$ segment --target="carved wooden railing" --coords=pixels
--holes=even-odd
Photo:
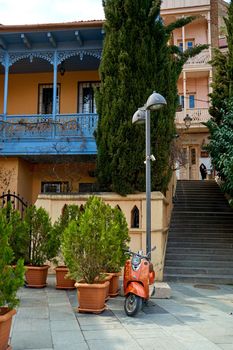
[[[201,124],[204,122],[207,122],[211,117],[209,113],[208,108],[199,108],[195,109],[187,109],[185,114],[185,111],[176,112],[176,116],[175,120],[176,124],[177,127],[181,127],[185,126],[184,119],[187,113],[192,119],[190,128],[191,127],[194,127],[198,125],[198,126],[202,126],[205,127]]]
[[[4,118],[4,116],[0,114],[0,138],[3,139],[18,139],[17,140],[30,138],[30,140],[37,139],[49,139],[65,137],[93,137],[94,130],[97,128],[98,116],[95,112],[91,114],[57,114],[54,120],[51,114],[41,115],[9,115]]]

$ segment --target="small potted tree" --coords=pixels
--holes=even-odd
[[[14,259],[12,263],[15,264],[19,259],[23,259],[25,264],[27,264],[29,260],[29,235],[27,231],[25,222],[22,218],[20,212],[12,207],[11,203],[9,202],[6,207],[2,209],[2,212],[6,218],[8,224],[12,226],[12,234],[10,235],[9,242],[14,254]]]
[[[56,254],[56,256],[53,260],[53,262],[56,266],[55,270],[56,274],[56,289],[74,289],[75,280],[68,277],[68,272],[69,272],[68,268],[65,264],[63,256],[61,250],[61,242],[64,231],[68,226],[71,220],[78,220],[80,209],[78,205],[65,205],[60,216],[53,226],[51,234],[52,234],[52,240]]]
[[[63,237],[62,248],[65,260],[70,272],[70,276],[77,281],[76,286],[78,290],[79,312],[90,312],[101,313],[105,308],[105,304],[106,290],[109,285],[109,281],[101,282],[104,278],[103,269],[105,265],[107,256],[106,251],[108,251],[108,255],[113,254],[119,249],[112,241],[112,245],[108,247],[108,232],[113,235],[118,230],[122,228],[116,220],[117,216],[113,214],[114,210],[110,206],[105,204],[100,198],[94,196],[89,198],[83,209],[79,216],[78,220],[71,221],[64,233]]]
[[[111,275],[112,277],[110,281],[109,292],[109,297],[116,297],[119,293],[119,278],[121,275],[121,269],[124,265],[127,258],[125,253],[128,248],[128,244],[130,240],[127,224],[125,217],[121,210],[117,207],[113,208],[115,209],[111,209],[111,221],[113,224],[109,226],[108,230],[106,231],[105,242],[105,257],[103,269],[106,273]]]
[[[47,275],[49,266],[45,263],[56,255],[56,251],[52,239],[52,226],[51,221],[47,212],[42,208],[36,208],[35,206],[31,206],[26,209],[24,220],[25,220],[27,231],[30,238],[29,241],[29,262],[27,266],[25,275],[26,279],[26,285],[29,287],[41,288],[47,286]]]
[[[12,234],[12,226],[7,222],[5,214],[0,210],[0,245],[1,249],[0,258],[0,350],[5,350],[9,348],[8,345],[9,338],[12,319],[13,316],[16,312],[15,307],[19,302],[16,296],[17,291],[24,283],[24,261],[21,259],[17,261],[15,266],[10,266],[14,260],[14,256],[12,248],[10,246],[9,241]]]

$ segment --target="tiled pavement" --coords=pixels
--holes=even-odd
[[[191,284],[171,283],[172,296],[169,300],[153,299],[136,318],[130,318],[125,315],[123,307],[124,300],[121,296],[107,301],[108,309],[100,315],[82,314],[74,312],[77,306],[76,291],[63,291],[54,289],[54,276],[49,276],[48,287],[39,290],[26,288],[21,289],[19,293],[21,303],[13,322],[11,343],[14,350],[39,350],[84,350],[88,349],[95,350],[135,350],[142,349],[149,350],[153,349],[160,350],[214,350],[221,349],[228,350],[233,349],[233,286],[220,286],[216,289],[210,289],[196,288]]]

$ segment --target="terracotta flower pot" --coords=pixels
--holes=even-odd
[[[10,350],[11,348],[8,344],[12,320],[12,317],[16,314],[16,310],[9,310],[9,309],[5,307],[1,307],[0,310],[0,350]]]
[[[47,284],[47,277],[49,265],[44,265],[44,266],[37,267],[39,266],[26,266],[26,270],[25,274],[27,287],[42,288],[46,286]]]
[[[112,274],[108,273],[106,273],[105,276],[104,280],[100,281],[99,281],[97,277],[96,282],[101,283],[106,283],[104,282],[108,281],[110,282],[108,286],[106,288],[106,294],[105,301],[108,301],[110,297],[109,294],[109,287],[111,282],[112,276]]]
[[[121,272],[117,273],[111,273],[112,277],[111,282],[110,280],[109,292],[109,296],[111,297],[115,297],[119,295],[119,277],[121,276]]]
[[[69,277],[67,278],[66,276],[69,271],[67,267],[65,266],[59,266],[55,268],[56,274],[56,288],[59,289],[75,289],[75,280],[70,279]]]
[[[107,281],[103,283],[94,284],[78,283],[74,284],[78,291],[77,295],[78,297],[79,306],[78,308],[78,312],[89,312],[98,314],[105,310],[106,304],[105,306],[106,290],[109,285],[109,281]]]

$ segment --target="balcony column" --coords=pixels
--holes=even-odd
[[[211,85],[213,80],[213,74],[212,67],[209,71],[209,94],[212,93],[212,89],[213,90]]]
[[[183,26],[182,29],[182,39],[183,49],[183,53],[185,50],[185,26]]]
[[[186,116],[187,106],[187,98],[186,89],[187,91],[186,84],[186,73],[187,72],[183,71],[183,88],[184,104],[184,117]]]
[[[208,41],[209,49],[210,59],[212,59],[212,55],[211,42],[211,20],[210,13],[209,11],[206,17],[208,25],[207,33]]]
[[[57,121],[56,120],[56,115],[57,109],[56,111],[57,99],[57,64],[58,66],[57,59],[57,52],[55,49],[54,54],[54,59],[53,64],[54,68],[53,73],[53,103],[52,114],[53,122]],[[52,132],[52,137],[55,137],[55,131],[56,127],[57,126],[53,125]]]
[[[9,56],[7,52],[5,55],[4,67],[5,67],[4,84],[4,99],[3,108],[4,120],[6,121],[7,110],[8,94],[8,86],[9,68]]]

